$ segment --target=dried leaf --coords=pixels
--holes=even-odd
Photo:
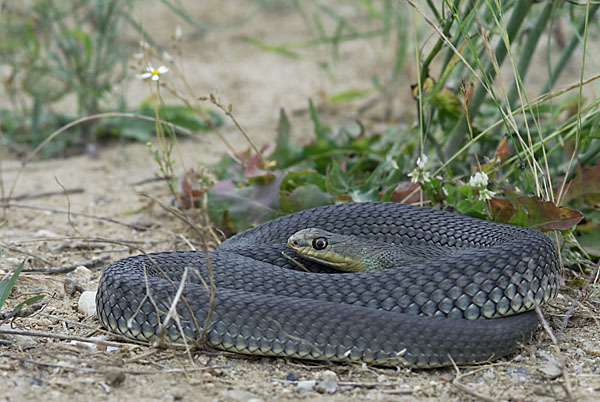
[[[509,146],[508,145],[508,137],[505,135],[499,143],[496,149],[493,160],[499,159],[502,163],[506,161],[510,155],[511,154],[511,150]]]
[[[580,170],[579,174],[566,185],[567,189],[563,199],[565,203],[572,201],[578,201],[581,203],[587,203],[593,205],[600,203],[600,161],[599,159],[597,166],[592,168],[585,168]]]
[[[592,256],[600,256],[600,226],[592,221],[589,221],[584,224],[578,225],[576,237],[580,245],[586,252]]]
[[[512,204],[509,200],[500,198],[492,198],[489,202],[489,206],[490,210],[493,220],[497,222],[508,223],[512,218],[515,214],[515,210]]]
[[[536,196],[518,196],[513,202],[516,213],[509,223],[515,223],[524,226],[537,228],[541,230],[566,230],[572,228],[583,219],[583,214],[579,211],[563,206],[558,207],[551,201],[545,201]]]
[[[418,203],[420,200],[419,189],[420,187],[418,183],[414,183],[406,181],[398,184],[390,196],[390,201],[393,202],[406,203],[411,204]]]
[[[219,225],[225,226],[232,232],[236,233],[282,215],[279,209],[279,200],[280,186],[283,176],[281,172],[273,173],[273,179],[266,183],[255,181],[244,187],[236,187],[231,179],[216,182],[208,192],[208,211],[211,219]]]

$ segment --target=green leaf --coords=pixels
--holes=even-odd
[[[22,308],[26,306],[31,305],[44,298],[44,295],[37,295],[32,297],[31,297],[20,303],[12,310],[11,315],[12,315],[16,314],[22,310]]]
[[[313,121],[314,131],[318,141],[326,141],[326,134],[327,130],[321,123],[317,112],[312,99],[309,99],[309,108],[311,120]]]
[[[371,89],[350,89],[333,95],[328,97],[327,101],[332,104],[346,102],[361,98],[371,93]]]
[[[294,59],[299,59],[300,57],[298,54],[290,50],[283,46],[279,45],[270,45],[263,42],[257,39],[248,37],[244,39],[246,42],[263,50],[277,54],[286,57]]]
[[[336,200],[332,195],[325,192],[317,185],[311,183],[307,183],[295,188],[290,194],[281,197],[281,210],[286,213],[290,213],[323,205],[331,204]]]
[[[594,257],[600,257],[600,226],[594,222],[589,221],[583,224],[577,226],[576,237],[581,247],[589,254]]]
[[[298,162],[298,160],[302,158],[303,153],[302,149],[293,145],[290,140],[290,136],[291,126],[284,109],[281,109],[277,133],[276,145],[274,150],[268,159],[275,160],[277,163],[277,168],[283,169],[292,165]]]
[[[326,179],[320,174],[312,170],[302,170],[304,171],[292,172],[287,172],[284,177],[281,184],[281,190],[283,193],[287,192],[291,192],[296,189],[296,188],[309,183],[318,186],[321,190],[326,191]]]
[[[81,30],[76,29],[70,30],[65,32],[65,34],[74,38],[80,41],[83,47],[84,53],[84,57],[82,65],[77,66],[83,70],[88,69],[92,56],[93,50],[92,42],[90,36],[85,32]]]
[[[19,265],[11,277],[7,275],[0,281],[0,312],[4,304],[15,285],[18,277],[22,270],[25,262],[24,259]]]
[[[280,185],[283,176],[281,172],[277,172],[274,179],[265,184],[257,180],[244,187],[237,187],[231,179],[220,181],[214,184],[208,192],[208,211],[211,218],[217,224],[225,227],[234,233],[242,231],[282,215],[279,208]]]
[[[475,193],[473,188],[471,185],[467,184],[464,184],[458,187],[458,191],[464,196],[470,199],[474,198],[475,197]]]
[[[472,202],[471,202],[467,200],[460,200],[456,205],[457,210],[462,214],[466,214],[471,210],[472,206]]]

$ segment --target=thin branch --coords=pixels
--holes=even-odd
[[[594,279],[597,276],[600,269],[600,261],[599,261],[586,280],[575,300],[574,300],[562,321],[559,331],[559,338],[561,338],[566,327],[574,311],[574,310],[581,300]]]
[[[0,329],[0,334],[12,335],[21,336],[26,336],[57,339],[66,340],[74,340],[87,343],[91,343],[104,346],[121,347],[123,346],[123,343],[107,341],[97,339],[93,339],[80,336],[62,334],[58,334],[49,332],[32,331],[22,330],[14,330]],[[148,346],[150,345],[146,342],[139,341],[128,338],[126,338],[128,342],[140,345]]]
[[[85,213],[79,212],[75,212],[64,210],[35,206],[31,205],[14,203],[0,203],[0,208],[15,208],[37,210],[70,215],[75,216],[87,217],[88,218],[105,221],[124,226],[140,231],[145,231],[149,229],[146,227],[119,221],[112,218],[106,217]]]
[[[84,367],[79,367],[45,362],[11,355],[5,354],[1,354],[0,357],[11,359],[26,363],[42,366],[62,369],[90,373],[106,373],[110,370],[102,369],[95,369]],[[198,367],[180,368],[171,368],[160,370],[149,371],[123,370],[123,374],[136,375],[151,375],[173,373],[184,373],[194,371],[202,371],[218,369],[226,369],[230,368],[230,365],[223,365],[219,366]]]
[[[10,198],[6,197],[0,197],[0,203],[4,203],[12,201],[19,201],[29,199],[33,199],[44,198],[53,196],[57,195],[74,194],[79,194],[84,192],[84,188],[74,188],[72,189],[66,189],[63,191],[52,191],[33,193],[26,193],[14,196]]]
[[[81,266],[88,268],[92,268],[102,264],[107,261],[111,257],[108,255],[102,255],[104,256],[97,257],[84,263],[54,268],[31,268],[26,270],[22,270],[22,273],[31,273],[54,274],[62,274],[70,272]]]

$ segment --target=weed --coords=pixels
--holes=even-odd
[[[31,5],[23,3],[7,3],[2,14],[2,39],[0,43],[0,62],[10,70],[5,86],[12,104],[11,109],[2,111],[3,131],[12,143],[39,144],[57,127],[65,124],[74,117],[54,111],[58,103],[74,97],[76,101],[77,116],[85,116],[98,113],[109,104],[115,104],[108,99],[114,88],[119,85],[126,76],[126,60],[120,38],[124,22],[122,16],[128,12],[129,3],[116,0],[49,2],[36,0]],[[95,128],[95,121],[89,121],[76,127],[71,135],[61,141],[46,148],[46,152],[55,152],[66,147],[78,145],[91,139]]]

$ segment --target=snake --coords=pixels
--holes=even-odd
[[[547,235],[535,229],[487,221],[433,208],[388,202],[350,202],[317,207],[282,216],[244,231],[225,240],[213,251],[170,251],[132,256],[110,263],[102,273],[97,290],[96,307],[99,320],[109,331],[140,341],[192,344],[241,354],[285,357],[328,362],[359,362],[381,366],[421,369],[491,361],[515,353],[532,338],[538,324],[535,307],[551,301],[557,294],[562,276],[556,248]],[[341,272],[290,247],[295,235],[310,228],[316,228],[329,234],[352,236],[354,244],[367,246],[388,243],[409,257],[380,269],[352,272]]]

